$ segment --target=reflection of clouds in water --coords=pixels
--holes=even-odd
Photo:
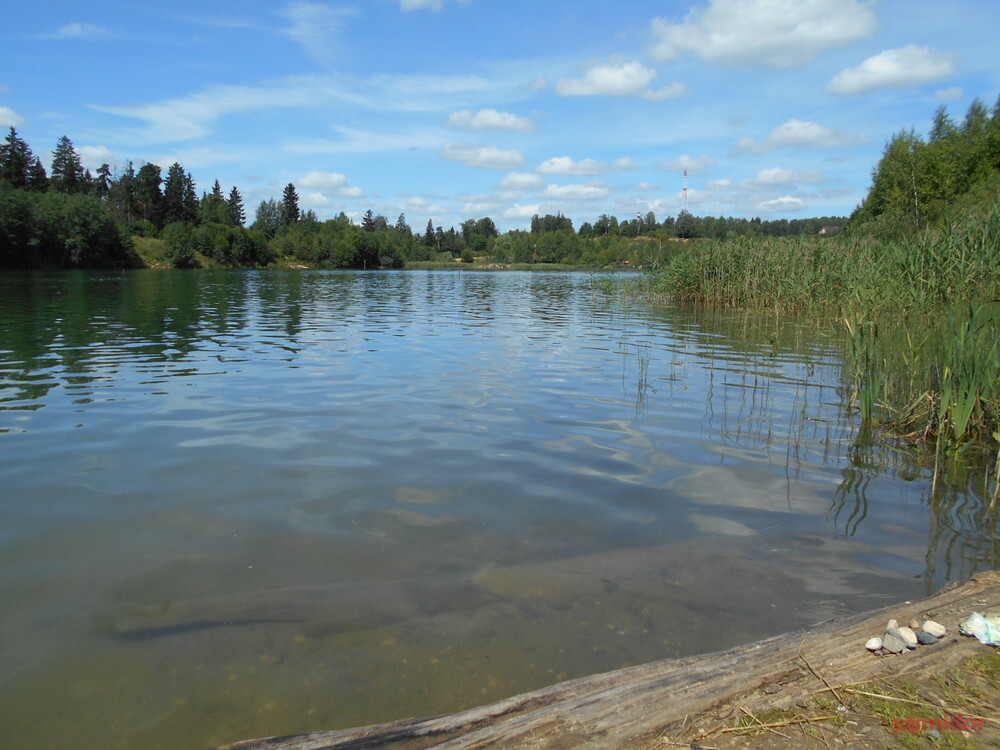
[[[218,433],[214,435],[179,441],[178,448],[201,448],[219,446],[239,446],[261,450],[285,450],[304,447],[317,441],[314,430],[289,424],[282,418],[267,419],[261,414],[241,414],[230,416],[222,416],[196,420],[186,425],[186,429],[198,429]]]
[[[688,519],[701,533],[742,537],[753,536],[758,533],[741,522],[729,519],[697,513],[693,513],[688,515]]]
[[[791,477],[776,475],[766,467],[756,466],[713,467],[697,467],[685,475],[669,482],[666,488],[695,503],[786,513],[822,515],[828,513],[834,487],[830,484],[806,481]]]

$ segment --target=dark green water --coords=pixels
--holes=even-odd
[[[516,273],[139,272],[122,274],[6,274],[0,278],[0,723],[6,748],[204,748],[249,737],[333,728],[454,710],[572,677],[650,660],[717,649],[924,593],[978,569],[996,567],[996,537],[975,482],[951,484],[931,503],[928,474],[896,450],[865,448],[841,402],[841,337],[834,327],[807,321],[626,305],[595,293],[588,274]]]

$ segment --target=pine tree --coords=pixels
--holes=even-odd
[[[288,183],[284,189],[283,196],[280,207],[282,224],[288,226],[297,223],[300,218],[299,199],[294,184]]]
[[[195,182],[189,172],[184,174],[184,188],[183,199],[184,221],[191,223],[195,223],[198,217],[200,200],[198,200]]]
[[[429,219],[427,225],[423,239],[424,244],[429,247],[433,247],[436,245],[435,230],[431,219]]]
[[[86,188],[86,179],[81,159],[75,150],[71,141],[67,136],[61,136],[53,153],[53,159],[50,177],[50,182],[53,189],[59,192],[70,193],[83,192]]]
[[[13,188],[23,188],[28,186],[29,178],[29,172],[33,163],[34,157],[28,144],[18,136],[14,127],[12,126],[5,140],[0,146],[0,179],[6,180]]]
[[[373,211],[370,208],[364,215],[362,219],[362,229],[367,232],[373,232],[377,228]]]
[[[215,180],[211,194],[203,194],[199,209],[199,221],[200,225],[211,224],[231,224],[229,207],[218,180]]]
[[[179,162],[174,162],[168,169],[168,173],[165,181],[163,190],[164,224],[167,225],[176,222],[185,222],[189,221],[187,206],[189,201],[188,194],[188,180],[183,168]]]
[[[135,217],[136,203],[136,175],[133,164],[130,160],[124,171],[113,180],[110,188],[108,200],[113,214],[118,221],[127,225],[131,225]]]
[[[110,165],[104,162],[98,170],[97,175],[93,183],[94,190],[96,195],[103,200],[107,198],[109,194],[112,180]]]
[[[39,192],[44,192],[48,190],[49,186],[49,179],[40,158],[36,156],[28,169],[26,186],[28,190]]]
[[[241,194],[235,185],[231,190],[229,196],[228,205],[231,223],[235,226],[243,226],[246,220],[245,210]]]
[[[164,216],[164,196],[162,190],[161,168],[157,165],[148,163],[141,167],[135,177],[134,184],[134,197],[138,218],[153,223],[159,230],[165,225]]]

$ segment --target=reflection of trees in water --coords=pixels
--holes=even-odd
[[[842,472],[843,479],[834,496],[831,513],[839,532],[849,537],[854,536],[868,516],[870,508],[869,494],[876,478],[887,474],[905,481],[921,480],[926,484],[921,503],[929,510],[928,538],[925,559],[925,575],[928,591],[933,591],[945,581],[964,579],[979,571],[1000,568],[1000,508],[991,508],[992,484],[989,461],[952,461],[949,471],[940,473],[936,486],[931,482],[932,460],[915,447],[880,439],[869,429],[863,427],[847,453],[849,462]]]
[[[929,591],[946,581],[965,578],[980,570],[1000,568],[1000,507],[989,508],[996,481],[987,459],[952,459],[951,472],[941,472],[936,486],[932,486],[933,460],[912,445],[888,440],[859,425],[848,404],[845,373],[835,351],[819,342],[825,341],[808,321],[792,322],[771,316],[705,310],[692,337],[674,336],[675,345],[685,348],[684,359],[706,363],[706,421],[727,444],[772,455],[785,451],[785,471],[789,479],[798,478],[814,465],[843,465],[842,478],[831,503],[830,515],[839,533],[853,538],[866,522],[872,522],[879,499],[878,479],[886,475],[905,482],[919,481],[925,485],[921,507],[929,510],[925,573]],[[677,329],[691,326],[689,319]]]
[[[967,578],[977,571],[1000,568],[1000,509],[990,505],[990,473],[986,467],[971,469],[956,466],[958,476],[939,478],[938,485],[929,499],[931,519],[927,559],[927,579],[931,581],[942,578],[948,580]]]

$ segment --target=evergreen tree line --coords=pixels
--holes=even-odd
[[[605,214],[575,230],[571,219],[560,214],[532,217],[529,231],[513,230],[501,235],[490,218],[470,219],[446,230],[429,220],[423,234],[413,232],[402,213],[394,224],[369,210],[358,225],[343,213],[322,223],[312,211],[301,211],[295,185],[289,182],[280,198],[261,201],[250,226],[240,190],[234,186],[226,194],[218,181],[199,197],[193,177],[176,161],[166,171],[151,162],[114,171],[105,163],[93,174],[85,169],[68,136],[60,138],[53,153],[50,172],[13,127],[0,145],[0,267],[100,267],[137,265],[131,237],[159,238],[164,245],[168,262],[176,267],[198,266],[200,257],[227,266],[252,267],[282,262],[346,268],[401,267],[406,261],[489,258],[498,263],[562,263],[583,265],[640,262],[653,241],[677,238],[729,239],[742,236],[775,237],[818,234],[830,228],[885,232],[909,232],[941,220],[955,202],[982,202],[1000,189],[1000,99],[991,111],[977,98],[960,124],[939,107],[926,140],[911,129],[899,132],[888,143],[874,172],[871,191],[849,220],[839,217],[772,220],[695,216],[685,211],[659,222],[652,211],[625,221]]]
[[[99,268],[137,265],[129,234],[111,213],[101,192],[108,184],[101,173],[96,178],[83,168],[80,158],[67,137],[61,137],[54,151],[49,175],[40,160],[12,126],[8,135],[0,145],[0,268],[37,267],[68,268]]]
[[[873,171],[872,185],[866,198],[852,215],[848,226],[852,230],[875,231],[883,235],[907,234],[950,218],[955,206],[973,206],[987,202],[1000,192],[1000,96],[991,112],[980,98],[973,101],[961,123],[956,122],[942,105],[936,112],[927,138],[921,137],[912,129],[899,131],[887,142],[881,159]]]

